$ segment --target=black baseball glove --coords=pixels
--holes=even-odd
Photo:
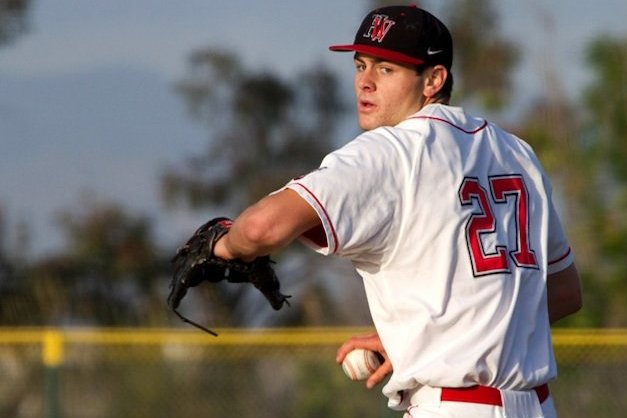
[[[174,272],[170,285],[170,293],[167,300],[169,307],[183,320],[217,337],[216,333],[182,316],[177,310],[178,306],[190,287],[196,286],[205,280],[211,282],[219,282],[223,280],[234,283],[252,283],[266,298],[275,310],[279,310],[285,303],[289,305],[288,297],[280,292],[280,283],[272,267],[272,261],[269,256],[258,257],[250,262],[245,262],[239,259],[228,260],[215,256],[213,251],[216,242],[228,232],[233,221],[223,217],[213,219],[202,225],[182,247],[178,249],[172,260],[174,267]]]

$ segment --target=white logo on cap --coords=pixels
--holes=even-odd
[[[434,55],[443,52],[443,50],[442,49],[438,50],[432,50],[430,46],[427,50],[427,54],[430,55]]]

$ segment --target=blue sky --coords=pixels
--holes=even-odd
[[[156,220],[158,238],[181,240],[194,226],[212,214],[168,212],[160,205],[157,175],[165,164],[177,161],[202,148],[207,134],[187,117],[182,100],[173,92],[173,84],[185,74],[185,58],[196,48],[210,46],[234,49],[250,68],[271,69],[287,77],[320,62],[336,70],[348,84],[353,70],[348,55],[328,53],[327,45],[350,41],[366,10],[365,0],[334,0],[302,1],[186,0],[181,2],[152,0],[120,1],[34,0],[30,16],[30,31],[12,45],[0,48],[0,204],[11,227],[24,220],[32,224],[33,249],[37,254],[53,251],[61,242],[54,221],[54,213],[81,205],[80,195],[88,191],[102,201],[115,201],[138,213],[144,213]],[[516,76],[520,104],[544,88],[543,68],[551,54],[568,94],[576,97],[589,79],[582,58],[583,47],[592,37],[604,34],[627,37],[627,4],[626,0],[587,1],[557,0],[549,1],[494,0],[501,18],[501,30],[523,48],[524,61]],[[447,0],[422,1],[422,5],[436,12]],[[551,26],[544,25],[548,16]]]

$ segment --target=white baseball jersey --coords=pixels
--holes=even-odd
[[[546,276],[569,266],[574,261],[551,199],[551,186],[536,156],[528,144],[483,119],[471,117],[460,108],[436,104],[427,106],[395,127],[382,127],[365,133],[324,158],[319,169],[287,184],[313,207],[321,219],[323,229],[306,234],[302,239],[322,254],[333,254],[350,259],[363,279],[373,321],[394,367],[394,372],[383,390],[393,408],[404,409],[403,396],[421,385],[440,387],[459,387],[477,384],[512,390],[530,389],[555,378],[556,369],[551,342],[547,307]]]

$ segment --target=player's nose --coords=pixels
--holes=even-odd
[[[358,74],[357,77],[356,83],[359,90],[374,91],[376,86],[372,72],[369,70],[365,70]]]

